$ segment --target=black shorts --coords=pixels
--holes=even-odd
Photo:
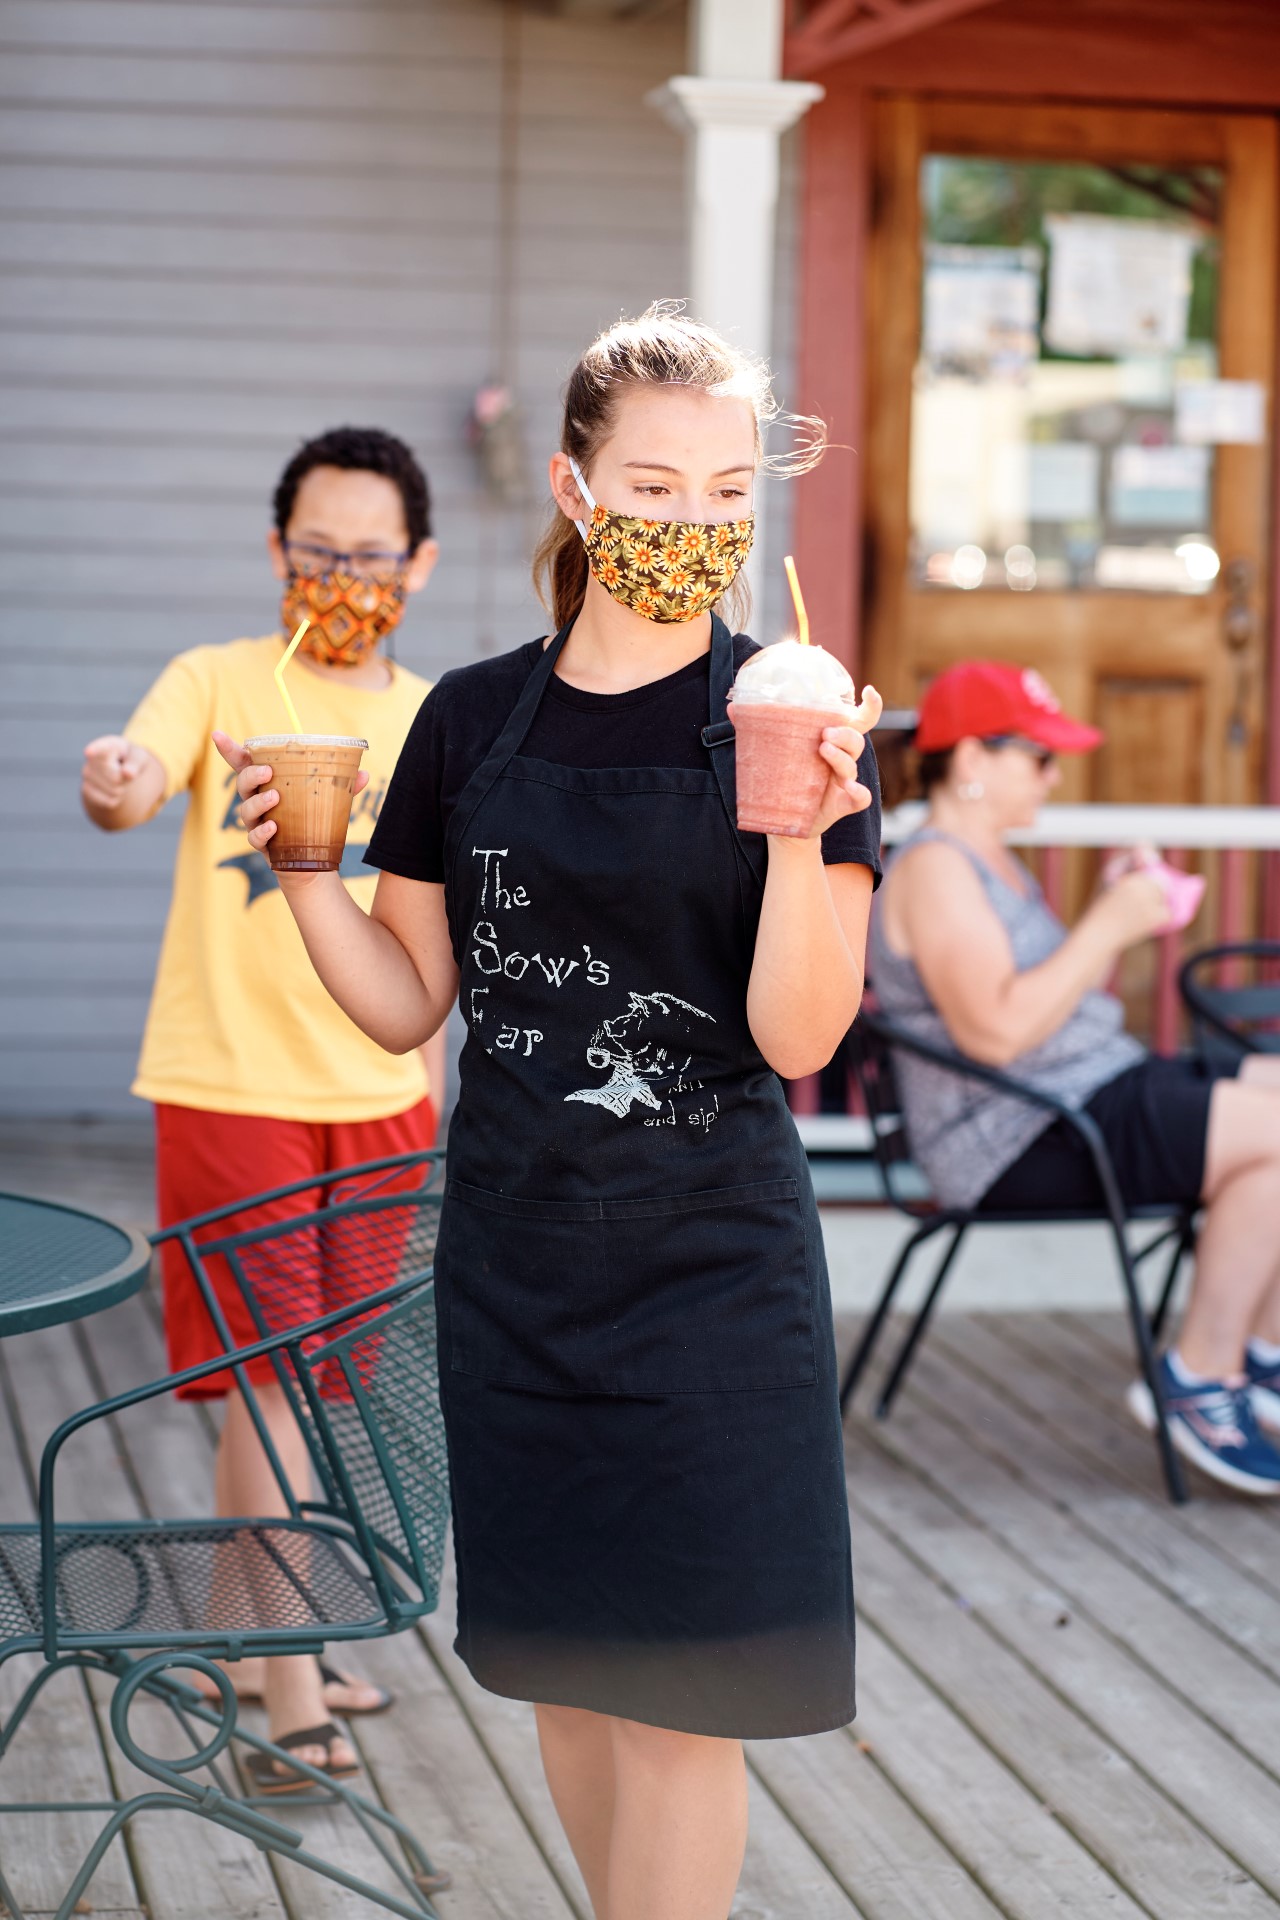
[[[1235,1076],[1238,1062],[1206,1063],[1189,1055],[1170,1058],[1152,1055],[1103,1084],[1084,1107],[1097,1123],[1109,1149],[1123,1199],[1130,1205],[1192,1204],[1202,1196],[1210,1102],[1215,1081]],[[1102,1198],[1086,1146],[1068,1122],[1059,1118],[1000,1176],[979,1202],[979,1211],[1097,1211]]]

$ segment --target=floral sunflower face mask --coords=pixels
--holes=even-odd
[[[653,622],[664,624],[688,622],[712,608],[732,584],[752,547],[755,515],[723,522],[703,523],[638,518],[613,511],[594,501],[576,461],[569,459],[577,486],[591,509],[590,521],[575,522],[583,538],[591,573],[615,600]]]

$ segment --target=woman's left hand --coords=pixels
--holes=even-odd
[[[858,762],[865,744],[865,736],[878,724],[884,704],[874,687],[867,685],[848,725],[825,728],[820,752],[831,770],[827,786],[810,839],[817,839],[841,818],[863,811],[872,804],[872,792],[858,780]]]

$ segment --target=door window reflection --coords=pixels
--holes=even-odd
[[[911,445],[912,575],[925,590],[1205,592],[1219,566],[1213,535],[1214,442],[1241,436],[1223,414],[1249,412],[1252,395],[1219,383],[1216,340],[1222,176],[1217,170],[1022,163],[931,154],[922,166],[923,284],[919,358],[915,369]]]

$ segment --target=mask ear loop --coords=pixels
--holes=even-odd
[[[594,512],[596,502],[587,486],[582,472],[575,458],[570,454],[569,459],[571,471],[580,492],[590,509]],[[586,522],[577,518],[574,522],[585,544],[588,538],[588,528]]]

